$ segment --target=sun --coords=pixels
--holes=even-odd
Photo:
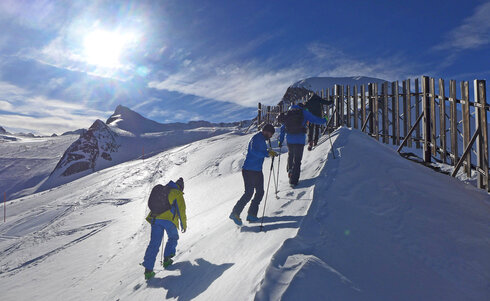
[[[129,33],[124,34],[102,30],[95,30],[86,35],[83,42],[84,50],[84,56],[87,63],[95,66],[109,68],[117,68],[121,66],[121,56],[129,45],[134,39],[134,35]]]

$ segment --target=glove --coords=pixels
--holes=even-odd
[[[268,153],[270,157],[274,157],[278,156],[278,153],[273,150],[274,149],[270,149],[269,148]]]

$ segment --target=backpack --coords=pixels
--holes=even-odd
[[[151,212],[152,217],[160,214],[171,209],[171,206],[168,198],[171,188],[167,185],[164,186],[160,184],[154,186],[150,194],[148,201],[148,206]]]
[[[304,120],[303,111],[302,109],[292,109],[287,112],[285,118],[284,125],[285,123],[286,132],[292,134],[296,134],[305,133],[306,129],[303,124]]]

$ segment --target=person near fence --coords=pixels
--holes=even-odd
[[[305,109],[303,104],[291,106],[286,114],[281,118],[283,121],[281,128],[279,140],[279,147],[282,147],[285,137],[286,137],[288,149],[288,155],[287,170],[289,179],[289,183],[293,186],[297,186],[300,176],[301,160],[302,160],[306,136],[306,123],[309,122],[313,124],[323,125],[326,124],[326,119],[313,115],[312,113]]]
[[[146,219],[151,225],[151,234],[150,241],[144,256],[143,266],[145,267],[145,279],[149,279],[153,278],[155,274],[153,270],[159,248],[166,230],[168,238],[164,252],[164,259],[162,263],[165,268],[173,263],[172,258],[175,256],[177,244],[179,237],[178,231],[180,222],[182,234],[187,231],[186,206],[185,201],[183,196],[184,184],[183,178],[179,178],[176,182],[170,181],[166,186],[158,185],[154,187],[150,195],[149,206],[152,196],[161,208],[164,208],[162,213],[157,214],[150,212]],[[158,186],[162,187],[160,191],[156,189]],[[159,195],[153,196],[155,191]]]
[[[323,115],[323,105],[328,105],[332,103],[320,97],[316,93],[312,93],[305,103],[305,108],[311,113],[316,116],[321,118]],[[313,150],[311,149],[318,144],[320,125],[309,122],[308,125],[308,150]]]
[[[238,225],[242,225],[242,221],[240,215],[246,205],[251,199],[255,189],[255,195],[248,210],[247,221],[252,222],[256,222],[260,219],[257,216],[259,206],[264,194],[264,179],[262,170],[264,158],[269,157],[274,157],[278,155],[275,151],[267,147],[266,141],[271,139],[276,129],[270,124],[266,124],[261,131],[254,135],[249,142],[247,154],[242,169],[242,173],[245,189],[244,193],[234,207],[229,217],[231,219]]]

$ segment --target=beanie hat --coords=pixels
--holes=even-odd
[[[182,192],[184,189],[184,181],[182,177],[180,177],[175,183],[178,185]]]
[[[275,133],[275,129],[274,126],[271,125],[271,124],[267,124],[263,127],[263,131],[265,131],[269,132],[273,134]]]

